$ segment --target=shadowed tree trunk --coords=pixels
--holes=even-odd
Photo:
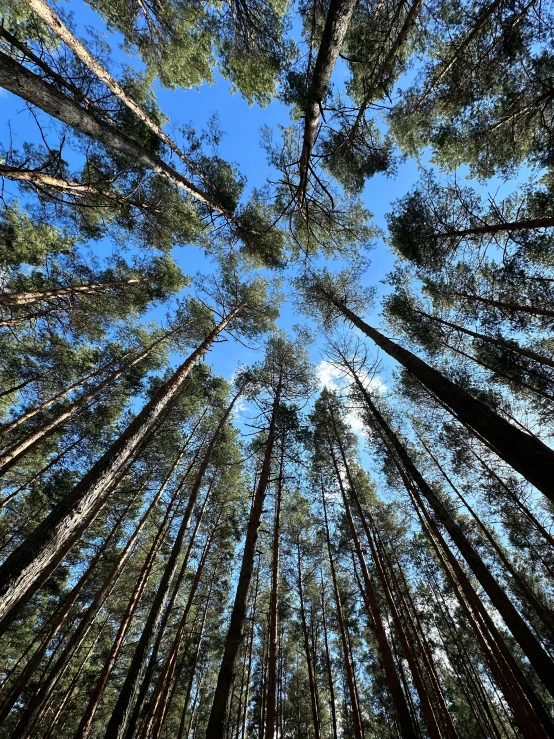
[[[203,481],[212,457],[215,447],[232,411],[233,406],[244,388],[242,386],[221,418],[205,452],[190,493],[188,503],[160,582],[152,605],[136,648],[127,674],[106,729],[105,739],[120,739],[127,729],[129,736],[133,733],[138,717],[136,713],[132,715],[134,697],[145,670],[149,650],[155,638],[166,608],[171,587],[177,572],[178,560],[181,553],[183,544]]]
[[[206,733],[206,739],[223,739],[228,719],[231,691],[234,680],[236,658],[242,641],[247,610],[248,595],[252,576],[256,546],[264,501],[270,478],[273,448],[275,443],[277,414],[281,397],[282,379],[280,375],[275,394],[262,467],[249,518],[240,572],[224,650]]]
[[[388,687],[393,703],[401,735],[406,738],[415,739],[418,735],[412,721],[396,669],[391,649],[386,634],[376,595],[369,574],[361,545],[351,513],[347,495],[343,484],[337,459],[331,442],[329,439],[329,447],[338,485],[340,489],[349,529],[353,540],[365,587],[365,596],[369,605],[372,619],[372,624],[380,651]],[[335,422],[333,411],[329,407],[329,413],[335,441],[339,449],[343,463],[346,467],[346,456]]]
[[[411,352],[404,349],[367,324],[334,296],[321,290],[322,295],[334,305],[344,316],[374,342],[379,347],[402,365],[442,402],[445,407],[475,432],[486,440],[497,454],[550,499],[554,501],[554,484],[552,476],[552,470],[554,466],[554,452],[540,441],[514,427],[485,404],[475,398]]]
[[[298,540],[297,545],[297,570],[298,586],[300,602],[300,611],[302,627],[305,654],[308,671],[308,676],[313,726],[315,739],[321,739],[321,734],[320,720],[316,696],[314,668],[308,633],[305,604],[304,600],[303,579],[301,563],[301,550],[300,543]]]
[[[360,720],[360,713],[357,698],[357,693],[354,681],[353,666],[350,657],[346,632],[346,627],[344,621],[340,596],[332,553],[328,522],[326,504],[324,492],[322,490],[322,499],[325,523],[325,531],[328,554],[335,598],[336,612],[339,625],[339,630],[343,651],[344,664],[351,703],[353,728],[356,739],[363,739],[363,732]]]
[[[331,76],[340,52],[357,0],[331,0],[328,10],[309,90],[307,96],[302,148],[299,164],[299,174],[298,197],[300,204],[304,204],[310,167],[311,154],[316,140],[318,124],[323,101],[328,90]]]
[[[0,619],[5,620],[21,599],[34,589],[46,571],[50,573],[63,559],[87,527],[91,519],[101,508],[106,501],[104,494],[114,477],[151,429],[169,409],[171,401],[181,388],[193,367],[210,348],[219,335],[240,311],[243,306],[237,306],[211,332],[202,343],[160,388],[120,436],[73,489],[5,561],[0,568]]]

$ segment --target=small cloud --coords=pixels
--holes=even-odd
[[[321,389],[327,388],[329,390],[334,391],[343,387],[347,384],[342,372],[326,360],[322,360],[316,367],[316,376]]]
[[[341,370],[326,360],[322,360],[316,367],[316,375],[320,389],[326,388],[331,391],[337,391],[347,388],[351,383],[350,378],[344,374]],[[377,376],[370,376],[366,371],[362,371],[358,374],[364,387],[371,392],[384,393],[387,389],[386,384]],[[351,409],[346,414],[344,419],[350,428],[356,435],[361,436],[367,427],[360,413]]]

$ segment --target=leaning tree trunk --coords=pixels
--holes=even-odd
[[[515,232],[554,227],[554,217],[542,217],[538,218],[523,219],[519,221],[506,222],[486,225],[459,230],[446,231],[437,235],[440,238],[475,236],[492,234],[506,232]],[[551,311],[544,313],[540,315],[554,315]],[[482,301],[487,302],[495,303],[495,301]],[[527,311],[531,313],[536,311]]]
[[[554,723],[503,640],[490,615],[475,591],[467,576],[445,541],[438,527],[425,508],[416,488],[402,471],[401,475],[415,508],[423,530],[435,551],[439,562],[477,638],[486,660],[525,739],[536,739],[554,735]]]
[[[0,623],[9,616],[20,600],[32,591],[45,573],[51,574],[86,529],[91,519],[101,508],[106,501],[104,494],[114,477],[153,427],[168,412],[171,402],[180,390],[193,367],[209,349],[220,334],[241,310],[240,304],[215,327],[202,343],[160,388],[126,429],[75,487],[51,512],[44,520],[6,560],[0,568]]]
[[[68,641],[59,657],[49,671],[47,677],[38,692],[32,697],[13,734],[11,739],[19,739],[19,737],[32,737],[34,730],[48,706],[49,701],[52,694],[68,666],[73,656],[83,642],[93,625],[96,617],[115,586],[135,548],[140,535],[165,490],[182,455],[182,451],[175,461],[170,471],[142,516],[115,563],[110,569]],[[165,528],[162,522],[158,533],[162,536]]]
[[[44,0],[25,0],[33,10],[71,50],[112,92],[146,126],[184,162],[195,172],[196,166],[160,127],[136,102],[75,36],[56,13]]]
[[[127,735],[132,736],[138,719],[137,711],[132,716],[133,700],[145,670],[149,650],[155,638],[167,604],[169,593],[177,572],[178,562],[196,503],[206,473],[212,458],[215,447],[232,411],[234,404],[244,389],[242,386],[224,413],[207,447],[195,478],[184,514],[159,584],[149,613],[146,620],[123,685],[119,692],[118,697],[107,726],[105,735],[106,739],[119,739],[124,736],[127,729]]]
[[[139,163],[159,175],[167,179],[204,205],[231,220],[236,220],[231,212],[221,206],[208,194],[199,189],[183,175],[159,158],[146,150],[113,125],[94,115],[75,101],[7,55],[0,51],[0,85],[6,89],[78,131],[119,152],[131,160]]]
[[[377,91],[382,87],[384,79],[389,72],[398,52],[404,44],[411,30],[415,23],[417,17],[424,4],[424,0],[414,0],[407,14],[402,27],[393,42],[386,56],[366,91],[352,128],[349,133],[349,138],[354,138],[362,123],[366,111],[368,107],[372,102]]]
[[[419,490],[429,503],[476,577],[498,611],[550,694],[554,696],[554,664],[520,615],[447,508],[421,475],[409,456],[405,448],[374,404],[369,394],[357,376],[356,384],[365,401],[369,412],[380,432],[394,450],[408,474],[413,479]]]
[[[147,476],[139,489],[131,499],[111,529],[108,535],[93,557],[84,573],[47,624],[47,628],[32,656],[10,687],[7,694],[0,703],[0,724],[5,721],[14,705],[28,685],[29,681],[38,667],[53,640],[61,630],[71,609],[76,602],[85,585],[86,585],[100,560],[105,554],[120,528],[132,505],[147,483],[150,476]]]
[[[244,635],[244,624],[246,619],[248,598],[253,569],[258,534],[265,497],[270,478],[272,456],[276,433],[276,424],[282,386],[281,376],[275,394],[262,467],[249,518],[241,566],[223,654],[206,733],[206,739],[223,739],[228,719],[231,690],[234,681],[237,655]]]
[[[387,637],[377,599],[369,574],[361,545],[352,516],[347,496],[334,450],[329,439],[330,452],[337,481],[341,494],[348,524],[358,559],[364,582],[366,596],[373,622],[373,626],[381,657],[401,736],[407,738],[416,739],[418,733],[413,723],[396,669],[392,652]],[[331,424],[344,465],[346,461],[344,449],[338,434],[332,409],[330,409]]]
[[[414,313],[416,313],[427,319],[481,341],[485,342],[528,358],[542,365],[554,368],[554,360],[531,350],[520,347],[517,343],[489,336],[466,328],[422,311],[414,309]]]
[[[463,292],[452,292],[450,295],[474,302],[477,302],[507,310],[512,313],[523,313],[545,317],[554,318],[554,310],[551,310],[537,306],[532,306],[512,303],[467,293]],[[552,226],[554,226],[554,218],[552,218]],[[444,293],[448,296],[450,294]]]
[[[56,416],[45,421],[2,453],[0,457],[0,476],[4,475],[11,468],[23,457],[39,445],[80,411],[91,401],[125,374],[134,366],[144,359],[162,342],[167,338],[169,333],[154,342],[137,356],[128,361],[117,370],[107,376],[104,380],[60,411]],[[69,390],[56,396],[62,398]],[[54,401],[47,401],[48,405]]]
[[[401,347],[367,324],[340,301],[327,293],[322,294],[350,321],[375,343],[379,347],[402,365],[442,402],[446,408],[476,433],[487,441],[496,453],[552,501],[554,501],[554,484],[552,474],[554,466],[554,452],[539,440],[531,437],[513,426],[484,403],[478,400],[411,352]]]
[[[16,307],[54,300],[60,298],[73,297],[79,295],[91,295],[107,292],[112,289],[138,284],[145,281],[145,278],[128,278],[130,279],[115,281],[110,281],[102,283],[93,283],[86,285],[78,285],[40,291],[32,291],[15,293],[9,292],[0,292],[0,306],[12,307]]]
[[[299,164],[298,200],[302,205],[305,199],[310,167],[310,158],[316,139],[317,129],[323,102],[328,90],[331,76],[340,52],[357,0],[331,0],[327,14],[310,86],[307,95],[302,149]]]
[[[332,553],[328,522],[326,505],[324,492],[322,490],[322,499],[325,523],[325,533],[329,560],[334,591],[337,616],[341,641],[343,650],[344,663],[351,702],[354,733],[355,739],[363,739],[363,731],[360,720],[360,715],[353,675],[353,667],[350,656],[346,634],[346,627],[343,616],[340,596]]]

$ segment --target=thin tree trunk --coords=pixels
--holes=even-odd
[[[155,561],[169,527],[173,511],[183,487],[195,463],[200,447],[199,447],[186,471],[173,494],[158,528],[134,586],[128,603],[119,625],[118,630],[101,673],[96,682],[88,703],[73,739],[86,739],[91,729],[93,718],[103,696],[110,675],[117,660],[120,651],[143,593],[145,589]],[[156,496],[156,503],[160,499],[171,479],[175,470],[194,435],[198,425],[198,421],[164,481]]]
[[[424,0],[414,0],[407,14],[401,29],[392,44],[386,56],[365,93],[364,98],[357,114],[355,121],[349,134],[349,138],[353,138],[356,134],[362,123],[365,112],[373,100],[376,93],[383,84],[383,80],[390,71],[392,65],[398,52],[406,41],[407,37],[415,23],[416,19],[424,4]]]
[[[30,701],[13,734],[11,739],[19,739],[19,737],[32,737],[34,729],[41,718],[52,693],[62,677],[73,656],[91,629],[98,613],[109,596],[134,550],[140,535],[151,514],[156,507],[171,477],[181,455],[179,455],[171,470],[144,513],[115,563],[107,574],[81,619],[76,629],[69,639],[60,656],[50,670],[43,685]],[[163,524],[159,531],[160,536],[164,530]]]
[[[463,327],[422,311],[414,309],[414,312],[428,319],[466,335],[484,342],[489,343],[528,358],[543,365],[554,368],[554,360],[532,351],[519,346],[516,342],[495,338]]]
[[[25,0],[32,9],[71,50],[112,92],[122,102],[133,112],[142,123],[146,126],[184,162],[191,170],[196,171],[194,164],[164,132],[159,126],[133,99],[74,35],[55,12],[44,0]]]
[[[322,490],[322,499],[325,523],[325,531],[329,561],[335,598],[336,611],[343,650],[344,664],[350,696],[352,711],[352,717],[355,739],[363,739],[363,733],[360,721],[360,714],[354,682],[353,671],[353,667],[350,658],[346,633],[346,627],[344,621],[340,595],[337,582],[335,568],[332,554],[325,498],[324,492]]]
[[[92,515],[98,512],[106,500],[105,492],[114,476],[130,457],[153,426],[163,417],[194,366],[209,349],[219,335],[241,310],[242,306],[237,306],[212,331],[202,343],[161,387],[126,429],[74,488],[51,512],[44,520],[6,560],[0,568],[0,619],[4,620],[24,596],[30,592],[46,570],[50,572],[60,563],[87,527]]]
[[[203,573],[207,558],[213,544],[221,516],[220,512],[207,538],[188,596],[183,613],[179,622],[169,651],[157,680],[141,731],[138,735],[138,739],[146,739],[150,735],[156,719],[156,715],[165,692],[169,687],[174,670],[183,634],[194,598],[196,594]]]
[[[267,488],[270,480],[272,455],[276,433],[277,412],[279,407],[282,385],[282,376],[280,376],[275,394],[262,467],[249,518],[240,572],[224,650],[206,733],[206,739],[223,739],[228,718],[230,694],[235,675],[235,666],[237,654],[244,635],[244,623],[246,619],[248,596],[252,574],[259,527]]]
[[[531,437],[513,426],[482,402],[474,398],[467,392],[415,355],[389,339],[362,320],[335,297],[324,293],[338,310],[377,345],[402,365],[426,387],[454,414],[474,431],[488,441],[495,452],[550,499],[554,502],[554,485],[552,475],[554,464],[554,452],[539,440]]]
[[[136,713],[132,715],[132,703],[145,670],[148,651],[154,640],[164,613],[171,587],[177,572],[178,561],[202,484],[216,445],[232,411],[233,406],[245,387],[241,387],[222,416],[207,448],[195,478],[184,515],[169,556],[151,608],[135,650],[127,675],[119,694],[106,729],[105,739],[119,739],[126,733],[132,737],[138,717]]]
[[[268,667],[266,724],[265,735],[266,739],[274,739],[276,714],[277,657],[278,622],[279,588],[279,572],[280,518],[284,468],[285,435],[284,432],[281,436],[281,450],[275,502],[275,513],[273,537],[272,570],[270,605]]]
[[[438,235],[443,238],[472,236],[475,235],[485,235],[506,232],[517,232],[542,228],[549,228],[554,227],[554,217],[542,217],[540,218],[523,219],[519,221],[507,222],[486,225],[460,230],[447,231]],[[539,315],[553,315],[551,311],[547,311]],[[465,296],[474,299],[482,300],[477,296]],[[489,302],[494,305],[497,301],[487,301],[483,300],[483,302]],[[540,312],[533,310],[528,310],[527,312]],[[518,310],[523,308],[518,307]]]
[[[330,695],[330,707],[333,739],[338,739],[338,732],[335,699],[335,694],[331,663],[330,652],[328,638],[326,618],[325,600],[325,596],[323,578],[323,574],[321,571],[321,591],[322,613],[322,619],[324,635],[325,655],[326,666],[328,678]]]
[[[448,72],[452,69],[472,42],[476,37],[495,11],[503,4],[504,0],[495,0],[482,10],[470,32],[455,49],[453,54],[446,64],[437,75],[434,76],[430,83],[426,88],[422,96],[417,103],[416,110],[424,103],[444,78]],[[532,3],[527,6],[530,7]]]
[[[538,597],[510,561],[487,527],[453,482],[443,468],[439,461],[431,451],[419,433],[416,430],[416,436],[453,491],[473,518],[502,563],[504,567],[513,579],[516,589],[527,603],[530,608],[541,621],[552,639],[554,639],[554,614]]]
[[[0,476],[4,475],[11,468],[24,456],[48,438],[91,401],[106,389],[110,387],[133,367],[144,359],[169,336],[167,334],[154,342],[137,356],[128,361],[118,369],[109,375],[104,380],[60,411],[56,416],[45,421],[27,434],[24,438],[19,440],[0,455]],[[71,390],[67,390],[57,395],[57,400],[65,396]],[[53,403],[55,399],[51,399],[42,406],[47,407]],[[38,410],[34,409],[28,416],[34,415]],[[77,388],[80,383],[74,384]]]
[[[355,381],[371,416],[375,420],[380,432],[394,450],[406,470],[433,509],[437,517],[443,524],[462,555],[503,619],[548,691],[554,696],[554,664],[517,611],[505,593],[446,507],[427,483],[414,465],[405,448],[374,404],[369,394],[356,374]]]
[[[131,499],[113,526],[102,544],[97,550],[84,573],[61,605],[53,615],[48,624],[46,632],[37,648],[10,688],[8,693],[0,705],[0,724],[5,721],[13,707],[41,662],[51,643],[62,628],[69,612],[77,600],[84,587],[89,580],[98,563],[105,553],[119,531],[120,527],[136,499],[148,481],[148,475],[139,489]]]
[[[298,586],[300,602],[300,610],[305,654],[308,671],[308,676],[313,725],[315,739],[321,739],[321,730],[316,695],[314,668],[312,658],[309,640],[304,599],[303,584],[303,578],[301,564],[300,542],[298,540],[297,545],[297,570]],[[360,736],[355,739],[361,739]]]
[[[50,175],[39,169],[31,170],[0,164],[0,177],[31,184],[39,192],[43,189],[48,189],[65,194],[73,198],[85,198],[89,196],[96,198],[104,198],[113,202],[124,208],[132,207],[145,212],[162,213],[162,206],[158,208],[124,194],[100,188],[93,184],[87,184]]]
[[[510,303],[503,301],[467,293],[463,292],[452,292],[451,295],[469,300],[473,302],[477,302],[507,310],[513,313],[527,313],[533,315],[542,316],[550,318],[554,318],[554,310],[551,310],[537,306],[532,306]],[[551,218],[552,224],[554,227],[554,218]]]
[[[354,544],[365,586],[365,596],[369,605],[372,618],[372,625],[377,641],[389,690],[393,703],[400,731],[402,737],[413,739],[417,736],[397,673],[391,649],[386,634],[376,596],[369,574],[360,542],[352,516],[346,492],[344,487],[334,449],[329,440],[329,446],[337,480],[341,494],[348,524]],[[343,463],[346,467],[346,457],[343,446],[339,437],[332,409],[329,410],[335,440],[339,448]]]
[[[33,304],[40,302],[53,300],[58,298],[71,297],[82,294],[88,295],[106,292],[112,289],[141,283],[145,281],[145,278],[128,278],[130,279],[115,281],[110,281],[102,283],[93,283],[86,285],[78,285],[40,291],[34,291],[14,293],[7,292],[0,292],[0,305],[8,307],[16,307]]]

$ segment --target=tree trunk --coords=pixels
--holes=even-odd
[[[131,285],[138,284],[145,281],[145,278],[130,278],[130,279],[100,283],[93,283],[86,285],[78,285],[40,291],[36,291],[13,293],[6,292],[0,293],[0,305],[8,307],[15,307],[33,304],[40,302],[54,300],[58,298],[71,297],[83,294],[87,295],[107,292],[112,289],[125,287]]]
[[[418,734],[412,722],[410,714],[396,670],[392,653],[386,634],[376,595],[369,574],[360,542],[352,516],[346,493],[333,447],[329,439],[329,447],[337,480],[341,493],[348,524],[355,548],[364,582],[366,599],[369,604],[372,618],[372,627],[375,633],[388,685],[400,731],[402,737],[416,739]],[[334,436],[344,464],[346,467],[346,456],[336,426],[333,411],[329,410]]]
[[[521,669],[506,646],[493,621],[460,565],[450,550],[437,526],[424,507],[415,486],[410,485],[410,481],[403,477],[408,492],[413,502],[423,530],[434,549],[438,559],[479,642],[493,674],[503,692],[504,696],[525,739],[532,739],[539,737],[554,736],[554,725],[549,715],[529,684]]]
[[[61,410],[57,415],[50,419],[45,421],[36,428],[30,431],[24,438],[19,440],[0,455],[0,476],[4,475],[11,468],[26,454],[42,443],[73,416],[86,406],[86,404],[96,397],[149,355],[154,349],[168,337],[168,334],[157,340],[134,358],[128,361],[96,386]],[[51,399],[42,405],[47,407],[55,401]],[[61,398],[71,390],[67,390],[56,397]],[[38,410],[33,410],[30,415],[34,415]],[[77,383],[73,384],[78,387]]]
[[[273,538],[272,567],[272,573],[270,603],[269,641],[267,691],[267,705],[265,738],[274,739],[275,729],[276,702],[277,666],[278,616],[279,582],[279,565],[280,519],[284,466],[285,436],[284,432],[281,436],[281,449],[279,469],[279,477],[277,481]]]
[[[554,452],[540,441],[517,429],[482,402],[476,399],[411,352],[404,349],[367,324],[336,298],[324,293],[340,312],[378,346],[402,365],[426,387],[455,415],[489,443],[496,453],[552,501],[554,501],[554,485],[552,475],[554,463]]]
[[[501,300],[497,300],[463,292],[452,292],[451,295],[469,300],[473,302],[477,302],[507,310],[513,313],[527,313],[533,315],[542,316],[550,318],[554,318],[554,311],[536,306],[532,306],[510,303],[505,302]],[[552,220],[552,226],[554,226],[554,217]]]
[[[115,563],[107,574],[70,638],[64,648],[61,655],[49,671],[47,678],[40,690],[34,695],[14,731],[12,739],[19,739],[19,737],[33,737],[33,731],[48,705],[48,701],[68,666],[73,656],[93,626],[95,618],[115,586],[135,548],[141,532],[164,491],[182,454],[182,452],[173,465],[170,472],[142,516]],[[159,531],[160,536],[164,530],[163,524]]]
[[[115,203],[123,208],[133,207],[141,211],[156,213],[162,210],[121,193],[100,188],[93,184],[70,180],[50,175],[40,170],[31,170],[0,164],[0,176],[15,181],[28,183],[34,186],[37,191],[44,189],[60,192],[73,198],[85,198],[89,196],[95,198],[104,198]]]
[[[241,387],[222,416],[203,457],[190,492],[188,503],[149,613],[137,645],[125,680],[119,694],[106,729],[105,739],[119,739],[124,736],[127,728],[127,734],[132,737],[138,716],[135,712],[132,716],[133,700],[140,682],[144,675],[149,650],[155,638],[167,604],[169,593],[177,572],[178,562],[200,490],[216,445],[232,411],[234,404],[245,387]]]
[[[302,570],[301,563],[300,543],[298,540],[297,545],[297,573],[300,604],[300,610],[305,654],[308,671],[308,675],[314,735],[315,739],[321,739],[321,734],[320,719],[317,705],[314,668],[309,640],[304,599]]]
[[[175,668],[178,654],[183,634],[194,598],[198,589],[205,565],[215,537],[221,516],[220,511],[208,536],[190,589],[185,607],[174,636],[167,657],[158,677],[142,728],[137,739],[147,739],[151,734],[164,693],[168,691]]]
[[[409,475],[413,479],[421,493],[427,500],[485,591],[498,611],[548,691],[554,696],[554,664],[517,611],[505,593],[446,507],[427,483],[414,465],[405,448],[374,404],[370,396],[356,374],[355,381],[360,392],[363,396],[369,412],[376,423],[380,433],[389,442]]]
[[[492,337],[463,327],[422,311],[414,309],[414,312],[430,320],[466,335],[484,342],[489,343],[528,358],[541,364],[549,367],[554,368],[554,360],[536,352],[520,347],[517,343]]]
[[[251,581],[256,547],[263,506],[271,472],[272,453],[275,441],[277,416],[280,400],[282,384],[281,376],[276,389],[262,467],[249,518],[240,572],[224,650],[206,733],[206,739],[223,739],[228,718],[231,690],[235,675],[236,658],[242,641],[247,610],[248,595]]]
[[[456,48],[453,55],[437,75],[434,76],[431,82],[427,87],[418,102],[416,108],[418,110],[440,83],[445,76],[455,65],[462,56],[465,51],[497,9],[503,4],[504,0],[495,0],[482,10],[470,32]],[[529,7],[537,0],[532,0],[527,7]]]
[[[345,625],[342,610],[341,600],[337,582],[335,568],[332,553],[328,522],[326,505],[324,492],[322,490],[322,499],[325,523],[325,531],[329,561],[335,598],[336,611],[339,627],[339,631],[343,650],[344,664],[351,703],[354,735],[356,739],[363,739],[363,733],[360,721],[360,715],[353,675],[353,668],[349,652]]]
[[[438,460],[417,431],[416,436],[458,498],[473,518],[505,568],[512,578],[516,589],[528,606],[542,622],[550,637],[554,641],[554,614],[537,596],[510,561],[487,527],[466,499],[454,484]]]
[[[554,227],[554,217],[543,217],[541,218],[523,219],[519,221],[485,225],[466,229],[449,231],[439,234],[439,237],[443,238],[493,234],[505,232],[518,232],[520,231]],[[550,310],[540,315],[553,315]],[[496,301],[482,301],[489,302],[494,305]],[[525,312],[537,312],[532,309]],[[472,298],[475,296],[465,296]]]
[[[55,12],[44,0],[25,0],[32,9],[71,50],[112,92],[122,102],[133,112],[142,123],[146,126],[184,162],[191,170],[196,171],[194,164],[164,132],[154,120],[134,101],[111,75],[74,35]]]
[[[311,153],[316,140],[317,130],[322,105],[328,89],[332,73],[337,60],[356,4],[356,0],[331,0],[327,14],[320,45],[307,98],[302,149],[299,164],[298,200],[302,205],[305,200],[307,184],[309,174]]]
[[[424,0],[414,0],[407,14],[402,27],[392,44],[386,56],[374,77],[370,83],[358,112],[353,126],[349,134],[349,138],[353,138],[362,124],[365,112],[371,103],[377,91],[382,87],[384,78],[388,74],[398,52],[405,42],[407,37],[415,23],[417,17],[424,4]]]
[[[111,529],[108,535],[91,560],[87,568],[79,580],[49,621],[46,631],[34,653],[11,686],[7,694],[0,704],[0,724],[5,721],[13,707],[41,662],[51,643],[63,626],[67,616],[92,574],[98,563],[105,553],[117,534],[130,508],[149,480],[148,475],[139,489],[131,499]]]
[[[325,653],[326,665],[329,685],[330,697],[330,707],[332,727],[332,735],[333,739],[338,739],[338,732],[336,711],[334,683],[333,679],[330,654],[327,629],[325,602],[325,596],[323,580],[323,574],[321,571],[321,590],[322,612],[322,619],[324,635]]]
[[[183,487],[194,465],[201,447],[199,447],[172,496],[146,556],[135,584],[125,611],[120,622],[116,636],[113,642],[101,673],[97,680],[80,723],[74,735],[74,739],[86,739],[90,731],[95,713],[103,696],[110,675],[117,660],[120,651],[147,583],[156,559],[170,525],[175,507]],[[170,481],[176,468],[194,435],[198,425],[204,414],[202,414],[198,422],[193,429],[156,496],[157,503]]]
[[[0,568],[0,623],[30,590],[46,568],[51,572],[63,559],[87,527],[92,515],[98,512],[106,500],[104,493],[118,471],[130,457],[150,430],[168,411],[172,400],[177,394],[193,367],[209,349],[218,336],[241,310],[239,305],[214,328],[202,343],[160,388],[126,429],[67,496],[51,512],[44,520],[6,560]]]
[[[6,89],[78,131],[121,153],[132,161],[136,162],[168,180],[201,203],[239,225],[231,212],[221,206],[176,170],[161,159],[146,150],[111,124],[97,117],[55,87],[27,69],[9,56],[0,51],[0,85]]]

